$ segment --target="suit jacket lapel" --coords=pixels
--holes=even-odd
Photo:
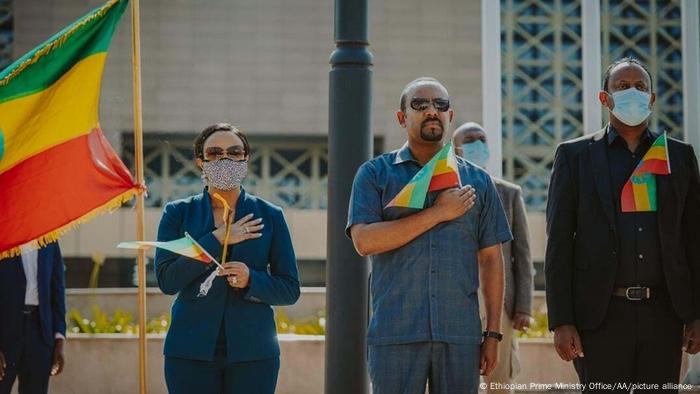
[[[26,287],[26,276],[23,263],[21,254],[18,256],[14,257],[15,261],[17,265],[16,276],[17,274],[16,280],[17,278],[18,283],[24,284]]]
[[[611,182],[609,164],[607,153],[606,129],[603,129],[595,134],[589,145],[589,152],[592,165],[594,181],[599,199],[602,207],[613,231],[616,233],[613,198],[611,187]]]
[[[656,175],[656,187],[657,209],[657,222],[660,234],[668,234],[671,232],[665,232],[664,229],[674,224],[676,217],[672,204],[676,199],[677,194],[673,180],[675,157],[671,159],[670,144],[667,153],[671,167],[671,175]],[[660,135],[656,133],[652,133],[654,140]]]
[[[656,175],[657,212],[657,221],[660,233],[663,234],[663,228],[665,228],[666,220],[674,218],[672,207],[668,206],[669,201],[673,201],[675,196],[673,185],[672,187],[671,175]]]
[[[48,300],[48,294],[45,294],[45,290],[50,288],[50,283],[43,283],[47,281],[50,281],[52,268],[52,246],[48,245],[37,250],[37,282],[40,304],[42,300]]]
[[[196,197],[197,210],[196,223],[187,223],[198,230],[189,230],[193,232],[191,235],[197,239],[198,238],[211,231],[215,228],[215,224],[213,214],[213,210],[210,198],[208,192],[208,188],[205,188],[202,194]]]

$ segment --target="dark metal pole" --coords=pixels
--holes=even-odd
[[[325,393],[330,394],[360,394],[368,392],[369,383],[366,365],[366,334],[368,310],[368,262],[357,254],[351,242],[345,235],[349,199],[354,176],[360,165],[371,157],[372,147],[371,123],[372,79],[372,55],[368,49],[368,0],[335,0],[335,40],[337,48],[330,57],[331,65],[329,91],[329,162],[326,287],[327,328],[325,357]]]

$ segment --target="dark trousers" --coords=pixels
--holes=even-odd
[[[215,361],[200,361],[169,357],[165,357],[165,378],[169,394],[274,394],[280,365],[279,357],[247,362],[226,363],[225,358],[217,356]]]
[[[584,357],[575,359],[574,364],[581,383],[586,384],[586,393],[630,393],[633,383],[638,385],[633,392],[668,393],[677,393],[678,390],[668,386],[664,390],[664,385],[678,384],[680,371],[682,346],[683,324],[676,315],[667,294],[663,294],[655,299],[643,301],[630,301],[620,297],[612,297],[605,319],[599,327],[593,330],[583,330],[579,332],[582,342]]]
[[[18,345],[13,347],[19,351],[7,351],[3,349],[6,361],[5,377],[0,382],[0,394],[9,394],[16,379],[19,380],[18,390],[20,394],[44,394],[48,392],[48,386],[53,355],[53,348],[45,343],[42,337],[40,322],[37,308],[31,308],[24,311],[23,318],[23,328],[21,336],[17,339]]]
[[[430,394],[477,394],[479,385],[479,375],[480,345],[476,344],[471,345],[455,344],[440,342],[420,342],[404,344],[368,346],[368,367],[374,394],[424,394],[427,383]]]

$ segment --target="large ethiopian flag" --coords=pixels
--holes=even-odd
[[[101,79],[109,45],[114,31],[127,5],[127,0],[113,0],[86,15],[0,72],[0,258],[17,255],[21,244],[32,242],[42,246],[57,239],[62,233],[97,214],[116,208],[141,190],[102,134],[98,118],[98,109]]]

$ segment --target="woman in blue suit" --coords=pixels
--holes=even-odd
[[[203,193],[169,203],[165,207],[158,231],[158,241],[167,241],[182,238],[187,231],[212,257],[220,260],[225,237],[224,204],[212,196],[216,193],[225,198],[233,212],[231,230],[228,239],[227,259],[206,296],[198,297],[200,285],[216,267],[161,249],[156,251],[155,270],[159,287],[165,294],[178,294],[172,306],[172,320],[164,345],[166,383],[170,393],[204,394],[213,393],[274,393],[279,369],[279,349],[271,305],[288,305],[297,302],[300,292],[296,260],[288,228],[280,208],[258,197],[246,193],[240,185],[246,174],[250,149],[246,136],[232,125],[219,123],[202,130],[194,144],[195,159],[206,185]]]

